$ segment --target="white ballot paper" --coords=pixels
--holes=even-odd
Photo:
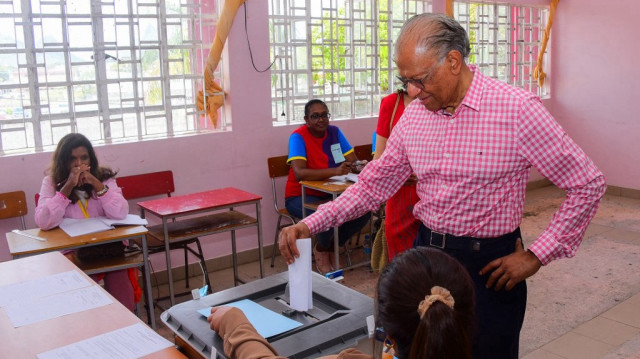
[[[5,307],[5,311],[15,328],[62,316],[108,305],[113,302],[104,291],[97,285],[77,289],[44,297],[38,298],[29,302],[13,302]]]
[[[301,257],[295,259],[295,263],[288,265],[289,279],[289,283],[290,305],[292,309],[299,311],[307,311],[313,307],[312,298],[311,258],[312,249],[311,248],[311,238],[305,238],[295,241]]]
[[[27,281],[6,285],[0,287],[0,308],[15,302],[22,302],[20,303],[30,302],[36,299],[45,297],[93,285],[91,282],[84,277],[77,271],[69,271],[43,277]]]
[[[137,324],[100,335],[62,347],[42,353],[38,354],[38,359],[65,359],[69,358],[104,359],[121,358],[125,359],[134,358],[139,358],[166,348],[172,346],[172,343],[160,336],[148,327],[141,323]]]

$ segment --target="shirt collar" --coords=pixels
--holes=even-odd
[[[468,65],[469,69],[474,75],[471,83],[465,95],[461,104],[474,110],[479,112],[481,103],[483,91],[485,84],[485,78],[477,68],[477,66],[473,65]]]

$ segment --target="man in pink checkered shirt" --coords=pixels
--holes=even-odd
[[[299,255],[294,241],[325,230],[378,208],[380,204],[396,192],[413,171],[418,177],[417,191],[420,199],[413,213],[422,223],[415,245],[438,247],[458,259],[466,267],[476,286],[477,333],[474,342],[474,358],[517,358],[520,332],[526,306],[526,279],[554,259],[574,256],[584,233],[597,208],[606,187],[603,175],[546,110],[537,96],[483,75],[476,68],[465,63],[471,49],[466,32],[456,21],[444,15],[422,14],[407,21],[402,29],[395,47],[395,61],[402,81],[411,95],[417,97],[408,107],[389,138],[384,156],[368,164],[355,184],[334,201],[320,207],[313,215],[282,231],[279,250],[289,264]],[[546,229],[524,250],[519,228],[522,217],[526,186],[532,166],[566,193],[567,197]]]

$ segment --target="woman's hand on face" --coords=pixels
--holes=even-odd
[[[85,183],[85,177],[84,173],[89,171],[89,166],[82,164],[83,165],[71,167],[69,175],[61,191],[64,195],[69,196],[73,189]]]
[[[87,183],[92,185],[93,189],[97,192],[103,189],[104,185],[104,184],[94,176],[93,176],[89,170],[88,166],[86,171],[82,172],[81,177],[83,184]]]

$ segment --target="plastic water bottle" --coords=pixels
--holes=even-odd
[[[371,244],[370,235],[365,235],[363,245],[363,249],[366,257],[369,259],[371,258],[371,253],[372,249],[371,248]]]

